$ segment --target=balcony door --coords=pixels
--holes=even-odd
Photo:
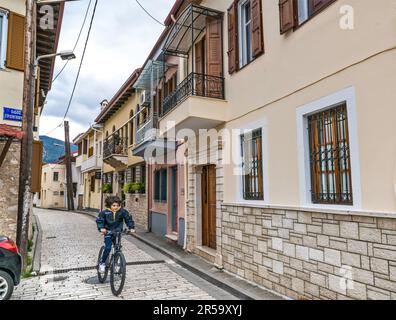
[[[195,89],[196,95],[200,96],[204,96],[205,94],[205,75],[206,56],[205,54],[206,40],[204,36],[200,41],[195,44],[195,71],[196,75],[193,75],[195,84]]]
[[[214,165],[210,165],[203,167],[201,184],[202,188],[202,245],[216,250],[216,170]]]

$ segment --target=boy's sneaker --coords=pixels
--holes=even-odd
[[[99,271],[100,273],[104,273],[106,269],[106,264],[102,263],[100,263],[99,266]]]

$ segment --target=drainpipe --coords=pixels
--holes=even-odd
[[[184,240],[184,244],[183,249],[186,250],[187,248],[187,240],[188,220],[188,207],[189,195],[188,176],[188,156],[185,154],[188,152],[188,148],[187,147],[185,151],[184,170],[184,184],[185,204],[185,221]]]

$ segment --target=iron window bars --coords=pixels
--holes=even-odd
[[[263,154],[262,147],[262,129],[260,128],[241,136],[241,140],[243,180],[243,198],[246,200],[264,200],[263,185],[263,167],[262,158]]]
[[[308,124],[310,151],[311,185],[312,202],[320,204],[338,204],[353,205],[350,153],[347,111],[346,104],[344,103],[335,107],[312,115],[308,117]]]

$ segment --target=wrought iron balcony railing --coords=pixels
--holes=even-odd
[[[114,137],[114,136],[110,138],[106,140],[105,139],[103,152],[104,158],[112,157],[110,156],[114,155],[124,155],[124,156],[128,155],[128,149],[127,140],[126,138],[116,137]]]
[[[162,117],[174,108],[182,101],[189,96],[197,96],[213,98],[220,99],[225,99],[224,81],[224,77],[219,77],[203,74],[195,73],[191,73],[178,85],[175,91],[165,98],[162,106],[161,115]]]

